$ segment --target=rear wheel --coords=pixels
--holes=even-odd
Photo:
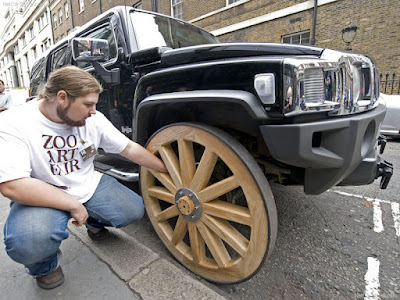
[[[253,276],[272,249],[276,238],[277,220],[275,203],[268,183],[260,168],[245,148],[229,135],[222,131],[213,127],[197,124],[181,123],[165,127],[158,131],[149,141],[147,149],[162,158],[170,174],[157,172],[146,168],[141,168],[141,189],[148,215],[157,233],[170,252],[188,269],[208,280],[221,283],[235,283]]]

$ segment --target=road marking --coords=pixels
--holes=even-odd
[[[391,207],[392,215],[394,223],[394,226],[397,238],[400,239],[400,204],[396,202],[363,196],[340,191],[330,190],[329,191],[343,196],[352,197],[363,199],[367,201],[372,202],[373,206],[373,215],[374,231],[378,233],[383,232],[384,230],[383,222],[382,217],[382,207],[381,209],[382,204],[389,204]]]
[[[381,203],[379,200],[375,199],[373,201],[372,199],[373,205],[373,217],[374,227],[374,231],[378,233],[383,232],[384,230],[382,218],[382,214]]]
[[[396,232],[397,237],[400,237],[400,207],[399,203],[392,202],[391,204],[392,212],[394,223],[394,225]]]
[[[379,294],[380,283],[379,280],[379,268],[380,264],[379,260],[373,257],[368,257],[368,268],[364,278],[366,283],[364,300],[375,300],[380,299]]]

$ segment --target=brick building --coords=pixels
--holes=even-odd
[[[351,24],[357,26],[356,36],[351,43],[352,51],[364,54],[374,59],[380,69],[381,73],[395,73],[400,75],[400,8],[397,0],[381,0],[377,1],[363,0],[252,0],[207,0],[205,6],[197,0],[130,0],[126,1],[98,0],[51,0],[50,5],[55,42],[63,37],[75,26],[79,26],[115,5],[129,5],[181,18],[214,33],[223,42],[285,42],[300,43],[345,50],[347,45],[342,39],[342,29]],[[315,3],[318,3],[315,15]]]
[[[355,38],[350,44],[352,51],[364,54],[372,58],[376,63],[385,80],[385,74],[396,74],[396,84],[398,84],[400,76],[400,8],[397,0],[278,0],[209,0],[205,1],[193,0],[77,0],[50,0],[42,3],[48,3],[50,14],[50,23],[53,31],[51,39],[55,43],[64,37],[75,27],[80,26],[112,7],[118,5],[126,5],[157,12],[186,20],[211,32],[223,42],[279,42],[299,43],[344,50],[349,46],[342,40],[342,30],[350,24],[357,27]]]
[[[84,25],[85,23],[111,8],[118,5],[124,5],[142,8],[140,1],[134,0],[116,0],[118,1],[110,0],[50,0],[51,20],[52,24],[54,41],[57,42],[70,33],[73,28]],[[150,6],[147,10],[151,10]]]

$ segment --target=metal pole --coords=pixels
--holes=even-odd
[[[152,11],[154,12],[158,12],[158,1],[156,0],[152,0]]]
[[[314,3],[314,7],[313,24],[312,37],[311,41],[311,45],[315,45],[316,26],[317,16],[317,10],[318,4],[318,0],[315,0]]]
[[[396,75],[397,74],[393,73],[392,78],[392,84],[391,95],[393,95],[395,81],[395,77]]]
[[[73,13],[73,9],[72,5],[71,0],[69,0],[70,12],[71,20],[72,30],[75,26],[74,25]],[[51,20],[51,15],[50,18]]]

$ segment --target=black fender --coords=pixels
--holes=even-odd
[[[260,134],[259,130],[259,126],[268,120],[269,118],[263,106],[258,98],[253,94],[249,92],[236,90],[197,90],[195,91],[187,91],[159,94],[150,96],[141,101],[136,109],[133,127],[135,129],[133,134],[134,140],[143,145],[154,132],[166,125],[178,122],[198,122],[222,128],[229,128],[243,132],[255,136]]]

